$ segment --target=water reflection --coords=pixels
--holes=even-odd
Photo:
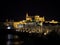
[[[6,40],[7,38],[6,45],[21,45],[23,42],[17,34],[7,34]]]
[[[7,45],[12,45],[12,41],[8,40],[10,41],[7,41]]]
[[[7,41],[6,40],[6,45],[36,45],[40,44],[38,45],[45,43],[45,44],[54,42],[58,42],[59,41],[60,43],[60,37],[55,30],[51,31],[50,33],[46,35],[45,33],[45,36],[43,31],[42,35],[41,33],[34,33],[22,32],[14,32],[13,30],[12,34],[10,31],[10,33],[6,33],[6,37]],[[49,31],[45,31],[47,34],[48,32]]]
[[[10,39],[13,39],[13,35],[12,34],[8,34],[8,38],[7,36],[8,40]]]

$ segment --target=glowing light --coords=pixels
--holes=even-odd
[[[58,21],[53,20],[48,23],[58,23]]]
[[[44,23],[40,23],[41,27],[43,24]]]
[[[29,33],[32,33],[30,30]]]
[[[8,25],[7,29],[11,29],[10,25],[9,27]]]
[[[20,24],[19,23],[18,28],[22,28],[23,26],[24,25]]]
[[[18,29],[16,29],[16,31],[21,31]]]
[[[44,33],[44,35],[47,35],[47,33]]]

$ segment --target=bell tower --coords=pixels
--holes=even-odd
[[[28,17],[28,13],[26,13],[26,19]]]
[[[29,17],[27,12],[26,15],[26,21],[28,17]]]

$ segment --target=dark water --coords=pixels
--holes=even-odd
[[[54,44],[58,44],[56,45],[60,44],[60,36],[54,31],[53,31],[49,34],[45,36],[42,34],[43,35],[32,33],[33,34],[26,33],[16,32],[13,30],[14,31],[10,30],[0,30],[0,45],[6,45],[7,40],[8,42],[7,35],[9,34],[14,35],[12,36],[16,35],[20,37],[16,40],[12,39],[11,42],[12,40],[15,41],[20,41],[21,42],[22,41],[21,45],[43,45],[43,44],[47,45],[51,44],[50,45],[53,43]],[[19,45],[20,45],[20,44],[19,43]]]

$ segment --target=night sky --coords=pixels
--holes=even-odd
[[[11,20],[10,19],[12,20],[13,18],[16,22],[17,21],[25,19],[25,14],[28,12],[30,16],[33,16],[37,14],[41,16],[45,16],[45,18],[46,20],[50,20],[54,19],[60,21],[59,18],[60,20],[60,6],[59,8],[60,4],[59,6],[59,1],[52,1],[44,0],[46,1],[41,0],[43,1],[37,1],[39,0],[34,1],[30,0],[31,1],[24,0],[26,1],[20,0],[21,1],[16,0],[14,1],[10,0],[8,1],[4,0],[6,1],[2,1],[1,5],[2,9],[2,12],[4,13],[0,14],[0,19],[1,21],[5,21],[7,19]]]

